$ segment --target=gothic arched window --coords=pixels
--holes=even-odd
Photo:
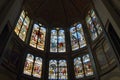
[[[34,23],[33,28],[30,41],[30,45],[35,48],[42,50],[44,50],[45,43],[46,29],[40,24],[35,24]]]
[[[20,39],[24,41],[25,41],[28,30],[30,22],[30,20],[28,16],[26,16],[26,12],[24,11],[23,10],[20,16],[14,31],[15,31],[16,34],[19,35]]]
[[[84,35],[84,33],[82,28],[82,24],[78,23],[79,24],[75,24],[72,28],[71,26],[70,31],[71,42],[72,50],[76,50],[80,48],[82,48],[86,46],[86,41]]]
[[[65,60],[58,60],[60,61],[54,60],[50,60],[49,65],[49,80],[67,80],[68,79],[67,74],[67,64]]]
[[[80,57],[78,57],[74,59],[74,64],[75,76],[76,78],[80,78],[84,77],[84,74],[82,62]]]
[[[78,80],[78,78],[83,78],[85,76],[89,76],[93,75],[93,68],[92,63],[91,63],[89,54],[87,54],[81,57],[78,57],[74,59],[74,66],[75,76]],[[84,74],[85,74],[85,75],[84,76]]]
[[[88,10],[88,14],[86,18],[87,27],[88,27],[91,37],[92,40],[95,40],[98,36],[98,34],[99,36],[102,31],[101,24],[97,16],[96,15],[94,10],[93,9],[89,11]]]
[[[42,59],[40,57],[36,57],[35,59],[33,71],[33,76],[36,77],[41,78],[42,70]]]
[[[90,60],[90,56],[88,55],[89,54],[85,55],[82,57],[84,66],[84,70],[86,71],[84,71],[86,76],[90,76],[93,75],[93,69],[92,64]]]
[[[33,75],[34,77],[41,78],[42,72],[42,58],[38,57],[35,57],[31,54],[27,54],[26,60],[24,66],[24,72],[23,73],[27,75],[31,75],[29,76]]]
[[[67,76],[68,75],[67,72],[67,65],[65,60],[59,60],[59,67],[58,65],[59,71],[59,80],[67,80],[68,79]]]
[[[57,70],[58,72],[57,68],[58,64],[57,66],[57,61],[55,60],[50,60],[49,65],[49,80],[58,79],[57,76]]]
[[[24,66],[24,72],[23,73],[27,75],[33,75],[31,74],[32,72],[33,64],[34,60],[34,56],[30,54],[27,54],[26,60]]]
[[[50,52],[66,52],[65,39],[65,34],[64,30],[51,30],[51,34],[50,47]]]

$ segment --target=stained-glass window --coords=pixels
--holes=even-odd
[[[50,52],[57,52],[57,30],[52,30],[51,33],[51,41],[50,48]]]
[[[31,75],[32,71],[33,64],[34,60],[34,56],[30,54],[28,54],[24,65],[24,72],[22,73],[29,75]]]
[[[84,77],[84,74],[82,62],[80,57],[78,57],[74,59],[74,66],[75,76],[76,78],[80,78]]]
[[[73,28],[72,26],[70,29],[70,33],[71,41],[72,50],[77,50],[78,49],[86,46],[86,41],[84,35],[83,28],[82,30],[82,26],[79,22],[78,24],[75,24]]]
[[[88,54],[82,57],[83,58],[83,62],[84,66],[85,74],[87,76],[93,75],[93,68],[90,60],[90,56]]]
[[[58,67],[57,62],[56,60],[50,60],[49,65],[49,80],[54,80],[59,78],[57,78],[58,74],[57,71],[58,73],[57,65]]]
[[[95,12],[92,8],[91,13],[91,17],[93,22],[97,29],[98,34],[100,34],[102,32],[102,28],[99,20],[95,13]]]
[[[42,59],[38,57],[36,57],[34,65],[33,74],[33,76],[40,78],[41,78],[42,70]]]
[[[15,31],[18,36],[19,34],[20,39],[24,41],[25,41],[25,40],[29,26],[30,20],[28,16],[27,17],[25,11],[22,11],[21,15],[20,16],[14,31]]]
[[[21,30],[19,34],[20,40],[21,38],[24,42],[25,40],[28,29],[30,21],[29,17],[27,15],[23,23]]]
[[[49,80],[67,80],[68,79],[67,74],[67,64],[65,60],[58,60],[60,61],[54,60],[50,60],[49,65]]]
[[[97,16],[96,15],[94,10],[93,9],[88,12],[88,16],[86,18],[87,27],[88,27],[91,37],[92,40],[95,40],[102,31],[101,24]]]
[[[79,57],[75,58],[74,61],[74,65],[75,77],[76,79],[81,78],[83,78],[85,76],[89,76],[93,75],[93,68],[92,63],[91,63],[89,54],[86,54],[86,55]]]
[[[17,35],[19,34],[21,27],[23,23],[23,21],[25,17],[25,11],[23,10],[20,16],[16,26],[14,31],[15,31]]]
[[[65,35],[64,30],[51,30],[51,35],[50,48],[50,52],[65,52],[66,51],[65,44]]]
[[[67,65],[65,60],[60,60],[59,63],[59,80],[67,80]]]
[[[27,75],[34,76],[34,77],[41,78],[42,72],[42,58],[38,57],[35,57],[31,54],[27,54],[26,60],[24,65],[24,69],[23,73]]]
[[[30,45],[33,47],[37,48],[41,50],[44,50],[45,41],[46,29],[40,25],[39,24],[35,24],[34,23],[33,28],[30,41]]]

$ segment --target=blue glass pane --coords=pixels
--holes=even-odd
[[[80,78],[84,77],[84,73],[82,64],[81,59],[82,58],[78,57],[74,59],[74,64],[75,76],[76,78]]]
[[[83,57],[83,62],[85,71],[85,75],[88,76],[94,75],[93,74],[93,68],[92,64],[90,60],[90,56],[88,54],[84,56]]]
[[[76,50],[79,49],[78,40],[76,29],[77,28],[74,27],[70,28],[70,32],[71,42],[72,50]]]
[[[86,46],[86,42],[83,31],[82,26],[81,24],[77,24],[76,28],[77,26],[77,34],[80,47],[81,48],[85,46]]]
[[[56,30],[52,30],[51,33],[51,37],[50,48],[50,52],[57,52],[57,31]]]
[[[65,37],[64,30],[59,30],[58,37],[58,52],[65,52],[66,51],[65,44]]]
[[[60,60],[59,63],[59,79],[62,80],[67,79],[67,65],[65,60]]]
[[[42,27],[40,27],[39,34],[38,35],[38,39],[37,48],[41,50],[44,50],[45,42],[46,30],[46,28]]]
[[[57,71],[58,73],[57,66],[57,61],[55,60],[50,60],[49,65],[49,80],[53,80],[57,79],[57,74],[58,76]]]
[[[97,29],[98,34],[100,34],[102,32],[102,28],[100,22],[93,9],[92,8],[91,13],[92,20]]]
[[[90,17],[88,16],[86,19],[88,29],[89,29],[92,40],[95,40],[96,39],[98,35],[97,36],[97,32],[93,23]]]

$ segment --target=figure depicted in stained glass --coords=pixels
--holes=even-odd
[[[80,47],[81,48],[85,46],[86,46],[86,41],[84,35],[83,28],[82,30],[82,26],[79,22],[76,26],[77,30],[78,39]]]
[[[33,64],[34,56],[30,54],[28,54],[25,62],[24,68],[24,72],[23,73],[27,75],[31,75],[32,71]]]
[[[38,37],[39,26],[36,24],[34,24],[31,37],[30,44],[32,46],[36,48]]]
[[[67,64],[65,60],[58,60],[60,61],[54,60],[50,60],[49,65],[49,80],[67,80],[68,79],[67,74]]]
[[[37,48],[41,50],[44,50],[45,42],[46,29],[44,27],[40,27],[38,24],[34,24],[32,33],[30,43],[31,46]]]
[[[25,17],[25,12],[24,9],[21,13],[21,14],[18,21],[14,31],[15,31],[17,35],[19,34],[21,27],[23,23],[23,21]]]
[[[21,38],[24,42],[25,40],[29,26],[30,20],[28,16],[27,15],[23,23],[21,30],[19,34],[20,40]]]
[[[97,36],[97,32],[93,23],[90,17],[88,15],[87,19],[87,23],[88,29],[90,30],[90,34],[93,41],[94,40],[96,39],[98,35]]]
[[[58,37],[58,52],[65,52],[66,51],[65,44],[65,37],[64,30],[59,30]]]
[[[65,44],[65,37],[64,30],[51,30],[51,37],[50,48],[50,52],[65,52],[66,51]]]
[[[68,79],[67,78],[67,65],[65,60],[60,60],[59,63],[59,80],[63,79],[64,80]]]
[[[91,11],[91,17],[94,25],[96,26],[98,34],[100,34],[102,32],[102,28],[100,22],[93,9]]]
[[[93,70],[92,66],[89,55],[88,54],[84,56],[83,57],[83,62],[85,71],[85,75],[88,76],[93,75]]]
[[[16,34],[19,35],[20,39],[24,41],[25,41],[28,30],[30,21],[29,17],[27,16],[26,15],[25,11],[23,10],[18,21],[14,31],[15,31]]]
[[[70,28],[70,34],[71,40],[72,50],[77,50],[78,49],[86,46],[86,41],[84,35],[83,28],[82,30],[82,25],[79,23],[78,23],[73,26],[75,27]]]
[[[49,80],[53,80],[57,79],[57,70],[58,72],[57,67],[57,61],[55,60],[50,60],[49,65]]]
[[[76,29],[75,27],[72,27],[70,30],[71,41],[72,49],[73,50],[79,49],[78,40]]]
[[[40,78],[41,78],[42,70],[42,59],[38,57],[36,57],[34,65],[33,74],[33,76]]]
[[[84,73],[82,64],[81,59],[80,57],[74,59],[74,64],[75,76],[76,78],[80,78],[84,77]]]
[[[38,35],[38,43],[37,48],[41,50],[44,50],[45,41],[46,29],[42,27],[41,27],[39,32]]]
[[[100,22],[97,16],[96,15],[94,10],[93,9],[89,11],[88,12],[88,16],[86,18],[86,22],[91,35],[92,40],[95,40],[97,37],[102,31],[101,23]]]
[[[52,30],[51,33],[51,41],[50,52],[57,52],[57,31],[56,30]]]

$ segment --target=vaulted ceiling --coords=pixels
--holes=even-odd
[[[59,26],[67,26],[73,23],[81,20],[82,19],[83,19],[85,13],[84,12],[86,8],[90,5],[91,1],[92,0],[25,0],[24,5],[25,10],[27,10],[30,17],[31,18],[34,20],[39,21],[44,24],[44,23],[49,25],[50,26],[58,27]]]

